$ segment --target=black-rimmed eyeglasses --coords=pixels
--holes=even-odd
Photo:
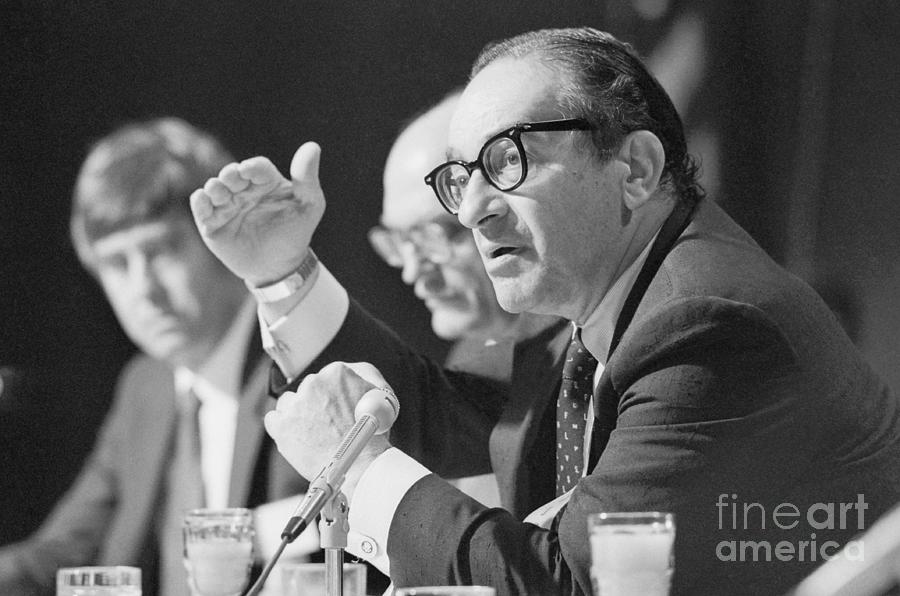
[[[424,180],[432,189],[443,207],[451,214],[457,214],[461,205],[464,193],[472,174],[476,169],[480,169],[490,184],[501,191],[510,191],[521,185],[526,178],[528,170],[526,153],[521,141],[521,134],[527,132],[582,130],[589,130],[593,128],[584,118],[557,120],[517,124],[490,138],[482,147],[476,160],[469,162],[458,160],[452,160],[438,166],[427,175]]]

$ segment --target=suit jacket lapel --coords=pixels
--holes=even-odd
[[[690,222],[695,205],[679,202],[662,226],[638,275],[627,297],[616,323],[607,356],[607,364],[610,360],[618,344],[631,322],[651,282],[657,273],[664,259],[675,244]],[[602,374],[593,395],[594,421],[588,465],[588,470],[592,470],[596,464],[609,439],[610,434],[615,426],[618,413],[618,400],[610,379],[607,367]]]
[[[160,375],[159,381],[137,384],[127,389],[141,393],[132,403],[139,404],[140,408],[132,413],[134,419],[129,428],[135,435],[126,444],[130,456],[123,459],[128,469],[122,470],[122,477],[129,479],[121,485],[120,505],[122,509],[119,517],[123,522],[114,524],[99,559],[103,562],[139,561],[142,549],[147,548],[146,540],[154,540],[155,517],[159,504],[164,502],[163,494],[166,489],[166,477],[174,436],[176,416],[174,378],[169,369],[159,363],[159,369],[150,376]],[[135,536],[144,536],[139,540],[135,540]]]
[[[531,454],[549,404],[555,403],[554,389],[558,383],[563,360],[569,340],[569,324],[564,321],[550,327],[533,338],[523,341],[517,346],[513,355],[513,370],[510,399],[491,435],[490,448],[493,469],[497,478],[502,502],[518,517],[523,517],[544,500],[532,497],[532,485],[529,462],[533,457],[540,457],[546,454]]]
[[[136,510],[150,512],[152,508],[153,501],[160,497],[159,487],[165,485],[165,473],[174,441],[176,416],[174,376],[170,374],[163,393],[147,397],[158,403],[158,415],[141,421],[137,428],[146,433],[147,438],[137,437],[133,444],[142,446],[135,455],[134,469],[143,471],[137,477],[135,498],[140,500],[135,506]]]

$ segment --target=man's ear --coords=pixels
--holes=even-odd
[[[622,179],[622,188],[625,205],[629,210],[634,211],[640,208],[650,200],[659,186],[665,162],[665,153],[661,142],[655,134],[645,130],[639,130],[628,134],[618,150],[618,157],[627,167],[626,175]]]

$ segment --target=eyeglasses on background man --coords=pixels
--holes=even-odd
[[[448,263],[454,257],[454,248],[469,230],[455,221],[445,220],[433,220],[415,226],[406,230],[396,230],[378,226],[371,228],[368,233],[370,243],[375,251],[390,267],[403,268],[405,256],[409,250],[419,259],[424,259],[438,265]]]

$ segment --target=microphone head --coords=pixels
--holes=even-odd
[[[358,421],[364,416],[372,416],[377,420],[378,426],[376,434],[381,434],[387,431],[395,421],[399,413],[399,402],[397,398],[389,388],[385,387],[368,390],[362,397],[355,408],[355,417]]]

